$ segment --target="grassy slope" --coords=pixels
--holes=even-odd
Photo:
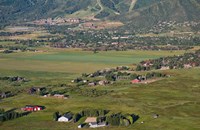
[[[196,130],[200,128],[199,122],[200,106],[200,87],[199,83],[200,73],[200,69],[192,69],[188,70],[175,70],[167,72],[175,76],[170,78],[146,85],[131,85],[127,83],[120,83],[107,87],[96,87],[99,89],[114,90],[114,92],[106,96],[94,98],[84,97],[78,95],[72,94],[70,99],[66,100],[53,99],[27,95],[23,93],[11,98],[8,98],[0,101],[0,106],[6,109],[9,109],[14,107],[19,108],[28,104],[37,104],[47,106],[46,110],[39,112],[33,113],[25,117],[19,118],[8,122],[0,123],[0,129],[13,130],[60,130],[64,129],[73,130],[77,129],[78,124],[68,123],[58,123],[52,121],[52,113],[56,111],[66,112],[67,111],[77,112],[84,108],[100,108],[107,109],[118,112],[118,111],[134,113],[140,115],[140,119],[133,125],[129,127],[120,127],[102,128],[100,129],[119,130],[141,130],[152,129],[173,130],[177,129],[186,130]],[[0,54],[0,76],[11,75],[17,75],[26,77],[32,81],[22,84],[22,86],[14,87],[17,90],[32,86],[44,86],[49,84],[68,83],[73,78],[81,73],[95,70],[109,66],[114,66],[122,64],[128,64],[136,62],[138,61],[133,58],[138,58],[141,60],[145,58],[153,58],[165,55],[181,54],[182,52],[171,53],[167,52],[147,51],[137,51],[117,52],[113,51],[109,52],[102,52],[97,54],[93,54],[90,52],[82,52],[75,50],[60,50],[54,49],[47,53],[37,54],[30,53]],[[0,81],[0,89],[9,90],[13,84],[8,82],[4,82]],[[157,119],[152,119],[152,114],[157,113],[161,116]],[[68,62],[72,64],[72,67],[66,66]],[[83,64],[87,65],[88,68],[84,68]],[[113,57],[113,63],[107,61],[112,60]],[[142,121],[146,122],[143,124],[139,123]],[[97,59],[91,61],[90,58]],[[54,69],[50,67],[54,65]],[[83,60],[80,63],[79,60]],[[106,61],[101,61],[103,59]]]
[[[99,89],[105,89],[114,90],[115,92],[110,95],[96,98],[91,98],[83,97],[76,95],[72,95],[69,100],[49,99],[44,98],[35,96],[31,96],[22,94],[15,97],[6,99],[1,102],[1,106],[8,109],[14,107],[20,108],[22,106],[28,104],[40,104],[44,105],[48,108],[41,112],[32,113],[28,116],[17,119],[0,124],[0,128],[8,130],[14,129],[19,130],[23,129],[36,130],[43,129],[41,130],[48,129],[54,130],[61,129],[66,129],[72,130],[76,129],[78,124],[58,123],[52,121],[52,113],[58,110],[62,112],[69,111],[75,112],[79,111],[83,108],[106,108],[115,111],[129,112],[139,114],[141,118],[135,124],[131,126],[126,128],[122,127],[112,127],[108,129],[113,130],[128,130],[126,129],[135,130],[157,129],[168,130],[173,130],[177,129],[186,130],[196,130],[200,128],[199,121],[200,105],[199,94],[200,90],[199,81],[200,69],[193,69],[191,70],[182,70],[170,71],[179,76],[175,77],[172,77],[168,79],[160,81],[147,85],[117,85],[108,87],[96,88]],[[161,116],[157,119],[152,119],[152,114],[157,113]],[[140,124],[141,120],[145,122],[144,124]]]

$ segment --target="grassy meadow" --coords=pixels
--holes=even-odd
[[[24,83],[18,86],[7,81],[0,81],[0,90],[14,90],[20,92],[16,96],[0,100],[0,108],[3,108],[7,110],[14,108],[20,108],[26,105],[31,104],[44,105],[46,109],[39,112],[34,112],[27,116],[12,120],[0,123],[0,130],[76,130],[79,123],[60,123],[53,121],[52,114],[56,111],[65,112],[69,111],[78,112],[86,108],[98,108],[111,110],[112,112],[133,113],[138,115],[141,117],[133,125],[126,127],[113,127],[97,128],[97,130],[180,130],[200,130],[200,86],[199,82],[200,76],[200,69],[198,68],[191,69],[171,70],[165,71],[173,76],[150,84],[138,84],[132,85],[127,82],[118,82],[115,84],[103,87],[97,86],[96,89],[101,90],[113,90],[113,92],[103,96],[97,97],[88,97],[77,94],[70,94],[70,98],[66,100],[51,98],[46,98],[34,95],[28,95],[26,89],[35,86],[45,86],[51,84],[69,83],[74,78],[78,76],[82,73],[88,73],[100,69],[125,65],[134,66],[133,64],[139,63],[142,60],[161,57],[162,56],[169,56],[183,54],[185,51],[131,51],[117,52],[115,51],[101,52],[94,54],[91,52],[85,52],[80,50],[58,49],[50,49],[49,47],[48,52],[23,52],[8,54],[0,53],[0,76],[21,76],[31,80],[30,82]],[[155,119],[151,116],[155,113],[159,114],[159,118]]]

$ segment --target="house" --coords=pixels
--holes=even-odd
[[[54,97],[63,99],[64,97],[64,95],[58,94],[54,94]]]
[[[44,107],[43,106],[33,105],[26,105],[25,107],[21,108],[21,110],[26,111],[40,111],[44,109]]]
[[[104,127],[107,125],[105,122],[99,123],[95,122],[97,123],[89,123],[90,127],[91,128]]]
[[[56,94],[52,97],[63,99],[68,99],[68,97],[64,96],[66,95],[58,94]]]
[[[193,67],[189,64],[184,64],[184,68],[188,69]]]
[[[86,118],[85,123],[88,123],[91,129],[92,128],[102,127],[106,126],[106,123],[97,123],[97,117],[87,117],[87,120]]]
[[[58,117],[58,122],[69,122],[72,118],[73,115],[71,113],[67,113],[65,114],[59,118]]]
[[[96,86],[96,83],[94,82],[92,82],[87,85],[89,86]]]
[[[142,81],[138,79],[135,79],[130,82],[133,84],[140,83]]]
[[[82,128],[84,126],[81,124],[77,126],[79,127],[77,128]]]
[[[168,66],[163,66],[159,69],[162,70],[169,70],[171,68]]]
[[[36,93],[37,89],[36,91],[36,88],[30,88],[28,91],[29,94],[33,94]]]
[[[89,81],[87,80],[83,80],[83,83],[87,83]]]
[[[78,128],[82,128],[87,124],[84,123],[79,125],[78,124]]]
[[[86,118],[85,123],[96,123],[97,121],[97,117],[87,117],[87,120]]]
[[[154,114],[151,116],[155,119],[159,117],[159,115],[158,114]]]
[[[103,86],[107,84],[109,84],[109,82],[105,80],[101,80],[103,81],[99,81],[98,84]]]
[[[97,122],[92,122],[88,124],[90,125],[89,126],[92,128],[97,128],[98,126]]]

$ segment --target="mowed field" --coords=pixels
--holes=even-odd
[[[14,70],[23,70],[36,71],[57,72],[76,73],[91,72],[96,71],[96,70],[105,68],[114,67],[122,65],[132,65],[138,63],[143,60],[151,59],[160,57],[161,56],[169,56],[182,54],[185,52],[183,51],[175,51],[171,52],[167,51],[118,51],[120,52],[115,51],[101,52],[95,54],[92,52],[86,51],[82,51],[78,49],[48,49],[48,52],[24,52],[8,54],[4,54],[0,53],[0,60],[1,62],[0,67],[1,69]]]
[[[91,52],[84,52],[79,50],[55,49],[49,49],[48,52],[32,53],[34,52],[24,52],[9,54],[4,54],[0,53],[0,76],[21,76],[31,80],[30,82],[24,83],[20,86],[14,86],[13,84],[6,81],[0,81],[0,90],[13,90],[21,92],[16,96],[1,100],[0,101],[0,108],[3,108],[7,110],[14,108],[20,108],[28,104],[44,105],[47,108],[43,111],[31,113],[30,115],[6,122],[0,123],[0,130],[76,130],[79,123],[60,123],[53,121],[52,116],[53,112],[57,111],[64,112],[70,111],[73,112],[78,112],[86,108],[107,109],[113,112],[134,113],[141,117],[133,125],[126,127],[111,127],[99,128],[96,130],[200,130],[200,69],[198,68],[191,69],[171,70],[165,71],[173,76],[150,84],[144,84],[132,85],[127,82],[124,83],[118,82],[112,85],[103,87],[95,87],[96,89],[103,90],[113,90],[113,92],[107,95],[98,97],[89,97],[81,96],[78,94],[70,94],[70,98],[66,100],[50,98],[46,98],[34,95],[28,95],[24,89],[34,86],[44,86],[52,84],[60,84],[64,83],[68,84],[72,79],[83,73],[87,73],[104,68],[120,66],[121,65],[131,65],[134,63],[138,63],[142,60],[153,58],[157,58],[161,56],[176,55],[183,54],[185,51],[176,51],[172,52],[166,51],[135,51],[115,52],[117,51],[101,52],[94,54]],[[155,119],[151,116],[155,113],[159,114],[159,118]]]

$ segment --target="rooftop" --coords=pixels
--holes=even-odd
[[[87,117],[87,120],[86,118],[85,123],[97,122],[97,118],[95,117]]]

